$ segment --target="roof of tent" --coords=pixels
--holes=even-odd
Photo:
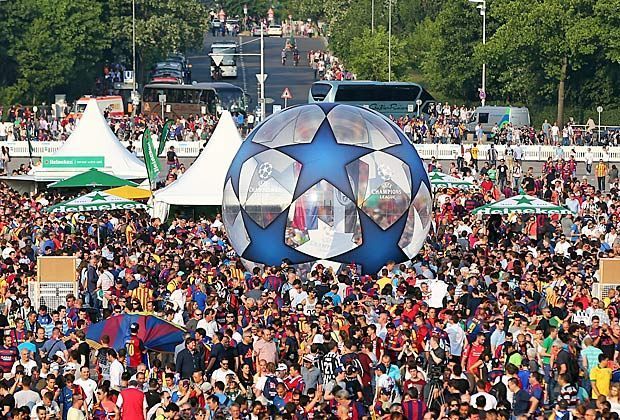
[[[95,99],[91,99],[88,104],[76,128],[66,141],[63,146],[52,155],[42,157],[43,165],[35,168],[33,172],[36,181],[54,181],[67,178],[85,171],[91,167],[80,166],[74,158],[97,158],[83,160],[98,161],[100,164],[103,157],[103,165],[97,167],[100,171],[105,172],[124,179],[133,179],[146,178],[147,174],[144,163],[136,156],[128,151],[120,142],[112,131],[98,107]]]
[[[154,201],[175,205],[197,206],[206,205],[222,205],[225,178],[233,159],[242,143],[239,133],[231,115],[228,111],[223,111],[215,130],[209,141],[194,163],[190,166],[186,172],[173,183],[154,193]]]
[[[92,167],[91,169],[60,181],[58,181],[48,185],[48,188],[62,188],[91,187],[93,188],[102,187],[136,186],[137,184],[125,179],[117,177],[107,173],[99,171]]]

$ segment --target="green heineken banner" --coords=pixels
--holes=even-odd
[[[143,134],[142,141],[142,147],[144,158],[150,185],[152,190],[157,180],[157,177],[161,169],[160,163],[155,151],[151,136],[150,130],[146,129]]]
[[[169,133],[170,127],[171,126],[173,122],[172,120],[167,120],[169,121],[166,121],[163,127],[158,147],[157,154],[159,157],[164,151],[165,147]]]
[[[61,156],[57,157],[51,156],[42,158],[42,167],[45,168],[105,168],[105,161],[104,156]]]

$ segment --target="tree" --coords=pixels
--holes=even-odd
[[[7,16],[5,29],[8,42],[5,51],[9,74],[2,80],[4,87],[1,94],[10,102],[25,101],[34,102],[45,100],[57,89],[64,88],[74,81],[83,80],[93,74],[102,52],[107,47],[108,42],[102,22],[102,8],[98,3],[87,0],[18,0]]]
[[[599,34],[605,46],[605,54],[610,60],[616,63],[620,63],[620,0],[598,0],[595,6],[596,22],[596,26],[599,30]]]
[[[498,81],[503,82],[505,94],[520,96],[524,91],[531,101],[537,96],[549,97],[554,89],[557,93],[557,123],[562,124],[564,120],[564,111],[567,82],[571,74],[576,71],[597,51],[598,37],[594,12],[595,0],[542,0],[535,2],[524,0],[507,0],[494,2],[490,15],[504,21],[490,38],[486,48],[480,48],[479,56],[486,57],[494,72],[498,72]]]
[[[388,33],[384,26],[377,26],[373,34],[370,28],[365,28],[360,36],[354,37],[351,41],[351,50],[358,52],[349,58],[348,67],[361,79],[384,81],[388,81]],[[405,51],[406,45],[404,41],[392,36],[392,73],[398,73],[399,69],[405,65],[406,61],[406,56]]]
[[[148,64],[152,61],[160,58],[171,52],[185,52],[197,48],[202,47],[204,34],[208,29],[208,12],[202,4],[194,0],[136,0],[136,50],[140,63]],[[130,0],[110,0],[110,12],[109,23],[114,43],[113,56],[117,57],[126,62],[131,62],[132,54],[132,5]],[[140,70],[144,70],[144,66],[139,65]]]
[[[413,49],[417,50],[420,61],[419,65],[427,81],[433,90],[437,91],[449,98],[463,98],[475,100],[480,82],[481,73],[480,66],[481,62],[474,58],[474,47],[481,43],[481,27],[477,10],[466,0],[448,0],[441,11],[434,20],[427,19],[414,33]]]

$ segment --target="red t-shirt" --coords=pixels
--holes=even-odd
[[[136,336],[132,335],[127,341],[126,345],[128,361],[128,367],[136,368],[142,361],[142,353],[144,349],[144,344],[142,340]]]
[[[484,345],[471,344],[466,351],[467,358],[466,365],[467,369],[471,368],[480,358],[485,349]]]

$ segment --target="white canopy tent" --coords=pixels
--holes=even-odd
[[[88,104],[75,130],[69,137],[61,148],[52,155],[42,157],[43,165],[33,168],[34,181],[55,181],[67,178],[90,169],[85,161],[90,159],[83,159],[80,164],[72,165],[80,158],[98,158],[90,160],[94,161],[103,159],[103,167],[97,167],[98,170],[126,179],[138,179],[147,177],[145,165],[138,157],[128,151],[120,142],[112,131],[98,107],[95,99],[91,99]]]
[[[218,206],[222,205],[225,178],[231,163],[242,143],[241,137],[231,115],[228,111],[223,111],[211,138],[194,163],[188,168],[186,172],[173,183],[154,193],[153,200],[153,215],[162,218],[167,217],[170,205],[194,206]]]

